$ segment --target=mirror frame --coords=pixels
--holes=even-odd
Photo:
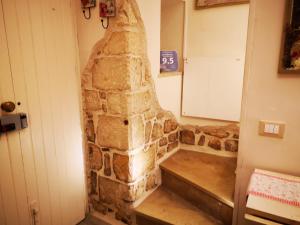
[[[300,68],[298,69],[293,69],[291,66],[291,56],[290,52],[293,44],[296,40],[298,35],[299,37],[300,35],[300,27],[298,28],[293,28],[292,26],[293,22],[294,6],[296,1],[294,0],[286,0],[285,16],[284,17],[283,28],[281,46],[279,64],[278,72],[280,73],[291,74],[300,74]]]

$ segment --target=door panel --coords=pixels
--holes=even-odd
[[[2,225],[6,225],[7,224],[6,221],[4,214],[4,210],[2,197],[1,188],[0,190],[0,221]]]
[[[29,120],[29,127],[21,131],[7,134],[9,146],[1,134],[0,175],[4,168],[3,162],[13,161],[5,167],[12,166],[12,171],[18,171],[24,178],[15,179],[16,175],[0,177],[1,185],[1,193],[5,193],[14,183],[19,182],[17,187],[22,187],[24,191],[10,191],[15,194],[15,204],[5,201],[4,196],[1,201],[5,213],[0,218],[0,224],[2,225],[3,218],[11,217],[15,211],[13,207],[23,208],[22,217],[18,213],[14,217],[20,220],[6,223],[10,224],[27,225],[24,221],[29,220],[29,212],[32,202],[37,201],[36,205],[39,210],[38,219],[38,225],[74,225],[84,218],[85,210],[85,199],[82,146],[81,134],[78,73],[77,68],[77,44],[72,15],[71,0],[27,0],[22,1],[14,0],[2,0],[3,9],[2,24],[4,19],[6,32],[9,52],[6,56],[1,52],[1,84],[3,79],[10,81],[10,86],[0,84],[0,101],[9,100],[22,103],[17,108],[17,112],[27,112]],[[5,44],[5,32],[1,32],[1,45]],[[6,62],[7,71],[2,71],[2,65]],[[5,179],[7,184],[2,188]],[[2,151],[6,146],[6,151]],[[12,157],[17,158],[12,161]],[[27,218],[23,214],[27,214]]]
[[[28,206],[26,190],[26,184],[24,174],[22,151],[20,145],[20,137],[18,133],[15,133],[11,135],[1,135],[0,140],[0,187],[2,195],[2,204],[5,208],[4,209],[6,221],[7,224],[17,225],[22,221],[24,225],[29,224],[30,220]],[[0,87],[0,100],[1,102],[9,100],[11,101],[15,101],[13,82],[11,76],[11,72],[7,42],[4,20],[3,10],[1,4],[0,13],[0,60],[0,74],[1,78]]]

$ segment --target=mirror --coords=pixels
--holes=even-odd
[[[280,73],[300,73],[300,0],[287,0],[287,4],[286,8],[282,42],[281,49],[279,68]]]

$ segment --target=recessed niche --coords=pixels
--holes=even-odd
[[[184,32],[184,28],[185,6],[185,2],[181,0],[162,0],[161,3],[161,51],[174,51],[177,53],[178,63],[178,68],[176,71],[166,72],[161,71],[160,76],[175,76],[182,75],[183,67],[183,54]]]

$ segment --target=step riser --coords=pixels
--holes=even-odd
[[[136,214],[136,224],[139,225],[173,225],[165,222],[164,222],[149,218],[147,216],[139,214]]]
[[[166,170],[162,169],[162,185],[177,194],[191,203],[200,209],[204,211],[222,222],[227,225],[231,225],[232,223],[233,208],[223,203],[212,197],[206,193],[174,175]]]

